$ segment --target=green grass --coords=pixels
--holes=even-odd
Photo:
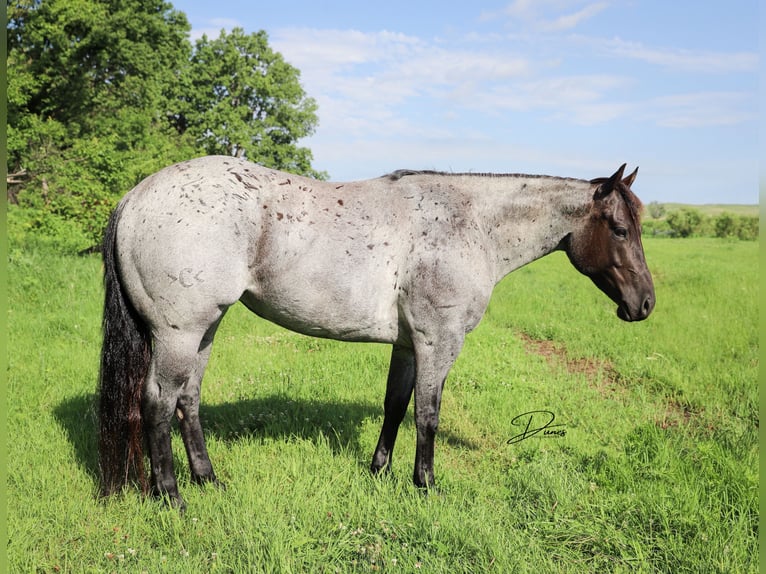
[[[415,451],[412,414],[405,419],[397,446],[393,478],[373,479],[366,470],[380,429],[389,348],[382,345],[346,344],[297,336],[256,318],[240,306],[232,309],[220,329],[203,387],[203,413],[211,458],[227,491],[191,485],[180,437],[174,436],[177,474],[189,510],[182,516],[132,490],[104,502],[96,500],[97,456],[94,406],[100,336],[101,272],[98,257],[60,257],[44,250],[12,246],[9,266],[8,501],[8,561],[12,572],[488,572],[757,572],[758,411],[757,243],[705,239],[645,240],[645,248],[656,282],[657,304],[653,317],[638,325],[617,320],[614,305],[558,253],[516,272],[498,286],[487,315],[468,341],[446,384],[435,462],[439,491],[425,496],[409,484]],[[509,423],[514,416],[536,409],[552,410],[567,435],[506,444],[519,430]],[[546,341],[549,357],[537,353],[528,339]]]

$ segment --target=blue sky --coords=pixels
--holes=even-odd
[[[612,174],[622,162],[641,167],[634,189],[644,202],[723,203],[758,203],[759,164],[764,166],[759,150],[759,26],[763,23],[757,0],[736,0],[703,2],[656,0],[513,0],[474,2],[388,0],[383,2],[283,0],[268,3],[227,0],[175,0],[172,5],[186,14],[192,26],[192,39],[241,26],[246,32],[267,31],[271,46],[301,71],[303,89],[318,102],[319,126],[315,134],[300,143],[312,148],[315,169],[327,171],[334,181],[375,177],[402,167],[455,171],[532,173],[590,178]]]

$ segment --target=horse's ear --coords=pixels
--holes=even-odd
[[[617,183],[621,181],[627,164],[623,164],[610,178],[600,178],[591,180],[591,183],[600,184],[594,195],[594,200],[601,200],[608,196],[614,189]],[[634,177],[635,173],[634,175],[628,177]]]
[[[631,188],[632,185],[636,178],[638,171],[638,167],[636,167],[636,169],[629,175],[622,180],[622,182],[627,188]]]
[[[620,166],[620,167],[609,179],[613,186],[617,181],[619,181],[623,178],[623,174],[627,164],[625,163]]]

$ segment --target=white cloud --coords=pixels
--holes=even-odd
[[[566,55],[555,61],[542,61],[535,55],[539,41],[529,40],[520,43],[499,35],[477,37],[471,34],[444,41],[384,30],[370,32],[336,29],[286,28],[271,31],[270,40],[273,48],[299,69],[306,92],[318,100],[321,126],[358,138],[370,133],[430,136],[435,130],[419,126],[421,121],[411,108],[438,109],[441,117],[458,120],[460,115],[507,118],[509,113],[536,114],[538,121],[550,121],[579,126],[593,126],[629,117],[671,128],[732,125],[753,119],[753,97],[743,93],[723,92],[664,95],[661,89],[636,101],[628,90],[640,82],[637,76],[612,74],[580,74],[568,67]],[[649,47],[637,42],[568,36],[568,46],[622,59],[642,61],[692,73],[748,71],[757,66],[757,55]],[[604,10],[606,2],[585,3],[569,0],[516,0],[502,11],[505,17],[529,20],[553,30],[568,29]],[[230,29],[238,25],[235,19],[213,20],[210,30]],[[569,16],[547,17],[552,11],[567,12]],[[208,28],[194,31],[197,37]]]
[[[615,56],[643,61],[655,65],[686,72],[711,73],[749,72],[757,70],[759,61],[758,54],[751,52],[728,52],[698,51],[675,48],[654,48],[646,46],[638,42],[630,42],[617,38],[603,41],[603,47],[609,53]]]
[[[544,30],[557,31],[569,30],[575,28],[582,22],[591,18],[605,9],[609,5],[605,2],[597,2],[599,3],[590,4],[579,10],[573,13],[560,16],[549,22],[542,22],[541,26]]]
[[[673,128],[695,128],[717,126],[729,126],[758,119],[753,104],[753,95],[742,92],[706,92],[671,95],[655,98],[645,104],[644,111],[645,117],[662,127]]]
[[[363,75],[366,69],[393,80],[424,85],[428,83],[450,84],[462,81],[471,81],[490,77],[500,79],[524,73],[528,65],[527,60],[518,56],[504,54],[443,47],[436,41],[429,41],[414,37],[385,31],[368,33],[351,30],[282,29],[275,31],[271,39],[275,48],[283,54],[288,61],[303,71],[305,75],[322,76],[329,87],[339,75]]]
[[[411,122],[396,121],[398,106],[431,98],[432,104],[462,105],[474,98],[476,93],[485,90],[487,85],[511,81],[529,72],[529,61],[523,57],[487,47],[479,49],[445,45],[436,40],[428,40],[386,31],[366,33],[349,30],[282,29],[274,32],[272,38],[273,47],[283,54],[286,60],[301,70],[302,82],[307,92],[316,98],[319,104],[321,123],[360,134],[367,130],[377,131],[397,129],[411,134]]]
[[[319,102],[320,124],[357,138],[372,133],[398,134],[404,137],[429,137],[434,130],[420,127],[418,116],[402,111],[408,105],[443,108],[442,117],[457,116],[459,110],[487,117],[507,118],[509,113],[536,114],[540,121],[550,121],[579,126],[594,126],[625,118],[638,118],[662,127],[674,128],[736,124],[751,119],[753,106],[744,94],[720,93],[646,96],[639,100],[631,97],[630,90],[639,80],[631,75],[560,73],[561,62],[545,63],[511,49],[514,45],[499,37],[492,42],[475,42],[470,39],[449,43],[385,31],[367,33],[353,30],[301,29],[277,29],[272,35],[272,45],[301,70],[305,89]],[[592,47],[623,58],[637,58],[664,65],[704,71],[745,68],[753,64],[749,55],[729,58],[722,54],[652,49],[618,40],[601,41],[587,40]],[[587,5],[575,15],[584,18],[602,8],[603,3]],[[516,11],[533,10],[532,4],[520,0],[511,6]],[[582,46],[583,38],[575,38],[575,42]]]
[[[640,162],[642,187],[663,202],[693,189],[697,200],[707,188],[712,199],[723,181],[747,200],[750,185],[741,166],[752,163],[757,133],[759,100],[753,75],[760,63],[752,41],[725,36],[732,31],[708,29],[721,36],[708,41],[702,28],[677,33],[665,5],[637,6],[634,0],[503,0],[494,11],[482,13],[478,22],[461,10],[460,21],[448,16],[398,25],[395,20],[386,20],[387,29],[377,28],[369,14],[343,20],[356,29],[338,29],[338,18],[297,18],[293,28],[279,28],[258,12],[220,6],[207,14],[234,14],[234,18],[198,22],[190,37],[218,37],[220,30],[241,27],[250,33],[266,25],[272,47],[299,69],[306,93],[318,100],[320,124],[316,133],[301,143],[313,149],[315,165],[337,179],[369,177],[402,167],[445,169],[459,171],[519,171],[588,177],[610,174],[621,160]],[[677,173],[662,177],[665,165],[683,166]],[[670,16],[684,18],[680,8]],[[481,7],[466,8],[479,15]]]
[[[606,98],[611,92],[629,86],[632,81],[626,77],[603,75],[577,75],[575,76],[554,76],[519,82],[511,85],[500,85],[491,90],[476,95],[473,105],[476,109],[513,111],[520,112],[542,112],[547,118],[571,124],[584,125],[593,125],[614,120],[625,114],[632,108],[632,104],[610,101]]]
[[[505,20],[510,27],[520,24],[526,29],[534,29],[539,31],[556,32],[574,29],[582,23],[592,18],[608,7],[609,3],[604,1],[594,2],[584,2],[580,0],[515,0],[500,11],[486,11],[481,14],[479,20],[485,22],[490,21]]]
[[[343,67],[369,63],[385,62],[407,56],[424,43],[421,39],[401,33],[382,31],[367,33],[355,30],[320,29],[304,28],[283,28],[273,32],[271,38],[273,45],[295,65],[313,65],[322,69]]]

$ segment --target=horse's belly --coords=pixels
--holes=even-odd
[[[293,331],[311,336],[348,341],[395,342],[398,337],[398,322],[395,311],[395,306],[372,306],[368,303],[362,307],[339,301],[324,294],[308,297],[304,293],[284,292],[268,296],[255,296],[249,292],[244,294],[241,300],[248,308],[259,316]]]
[[[331,270],[315,269],[308,270],[292,269],[290,273],[283,276],[271,276],[262,280],[243,295],[241,301],[256,314],[286,328],[306,335],[350,341],[396,342],[399,334],[396,290],[393,285],[372,273],[365,273],[358,269],[336,268]]]

